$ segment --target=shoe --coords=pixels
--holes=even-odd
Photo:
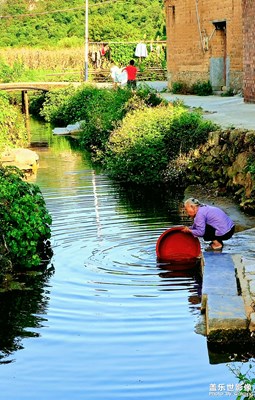
[[[222,251],[223,247],[223,246],[212,247],[212,245],[208,246],[205,250],[206,251]]]

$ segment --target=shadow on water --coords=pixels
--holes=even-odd
[[[156,217],[157,220],[162,219],[162,221],[169,220],[174,224],[182,224],[182,217],[180,214],[180,209],[182,205],[183,193],[171,191],[168,187],[162,186],[140,188],[139,186],[131,186],[119,185],[113,182],[113,186],[118,194],[118,202],[131,212],[135,210],[141,217],[152,216]]]
[[[44,327],[47,321],[46,316],[50,292],[48,283],[50,278],[54,273],[54,269],[52,266],[40,274],[34,271],[17,275],[20,289],[15,290],[1,291],[0,296],[0,364],[10,363],[15,360],[10,359],[11,354],[19,350],[23,349],[22,339],[40,336],[38,329]]]
[[[189,303],[193,306],[200,305],[201,301],[202,281],[202,277],[197,268],[189,270],[164,270],[159,273],[159,277],[163,279],[164,286],[166,286],[166,290],[171,290],[171,286],[175,286],[178,280],[180,287],[188,288],[189,293],[188,298]],[[197,309],[201,309],[198,306]]]

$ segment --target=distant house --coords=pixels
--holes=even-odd
[[[169,88],[175,82],[183,81],[191,85],[199,80],[204,81],[210,80],[214,90],[221,90],[225,88],[230,88],[248,93],[252,81],[254,99],[249,92],[246,101],[255,101],[254,85],[255,73],[254,65],[255,47],[255,29],[254,25],[255,11],[255,0],[165,0],[167,35],[167,64]],[[253,59],[253,63],[250,63],[249,59]]]
[[[243,27],[244,49],[244,63],[243,68],[244,72],[243,89],[244,101],[255,103],[255,23],[254,25],[255,17],[255,0],[243,0]]]

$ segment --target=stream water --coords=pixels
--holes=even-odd
[[[180,272],[176,273],[159,268],[156,261],[155,248],[156,240],[165,229],[174,225],[186,222],[180,210],[181,198],[157,193],[141,193],[121,190],[110,182],[104,175],[93,170],[83,154],[71,148],[69,141],[65,138],[52,138],[50,128],[42,125],[32,125],[32,138],[49,141],[49,148],[36,149],[40,158],[40,167],[34,180],[40,187],[53,220],[52,229],[52,275],[38,281],[31,290],[3,294],[1,298],[0,334],[1,368],[0,389],[1,399],[8,400],[115,400],[125,399],[164,400],[175,399],[204,400],[216,395],[235,397],[234,390],[237,380],[227,365],[227,357],[216,357],[208,351],[206,338],[195,331],[200,318],[199,278],[193,274]]]

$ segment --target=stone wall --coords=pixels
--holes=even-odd
[[[187,166],[188,170],[185,175],[189,177],[190,184],[194,184],[198,183],[204,185],[208,185],[218,191],[227,194],[231,193],[238,202],[243,210],[250,213],[255,214],[255,157],[254,153],[255,147],[255,131],[245,131],[238,129],[231,129],[227,130],[221,130],[210,133],[207,143],[194,151],[191,152],[189,159],[190,160]]]
[[[165,0],[167,33],[167,61],[169,77],[169,88],[176,81],[182,80],[190,85],[198,80],[211,80],[214,90],[219,90],[224,86],[230,87],[238,91],[242,90],[243,66],[243,46],[242,23],[242,5],[240,0]]]
[[[245,101],[255,103],[255,30],[254,26],[255,16],[255,0],[243,0],[243,24],[244,46],[244,77],[243,92]]]

